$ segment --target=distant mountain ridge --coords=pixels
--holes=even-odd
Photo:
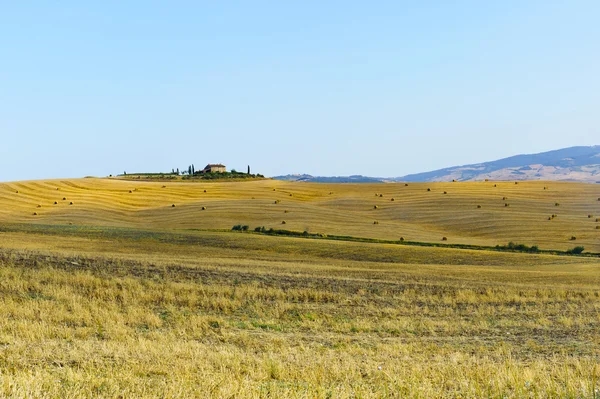
[[[451,167],[423,173],[413,174],[393,179],[397,181],[430,182],[437,181],[475,181],[487,179],[492,180],[546,180],[600,183],[600,146],[580,146],[533,154],[518,155],[494,161],[476,164]]]
[[[314,182],[333,183],[364,183],[387,182],[412,182],[477,181],[488,179],[500,181],[517,180],[544,180],[600,183],[600,145],[593,146],[578,146],[534,154],[518,155],[489,162],[451,167],[427,172],[397,177],[387,178],[369,177],[360,175],[329,177],[300,174],[273,177],[277,180]]]
[[[314,176],[306,174],[289,174],[291,175],[280,176],[276,176],[272,179],[287,181],[300,181],[307,182],[330,183],[380,183],[384,181],[384,179],[362,176],[363,175],[341,176],[334,176],[330,177],[322,176]]]

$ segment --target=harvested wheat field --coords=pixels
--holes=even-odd
[[[266,180],[228,183],[142,182],[113,179],[75,179],[3,183],[0,189],[0,397],[201,398],[396,398],[400,397],[443,398],[599,397],[600,380],[600,258],[594,254],[600,252],[600,186],[591,184],[523,182],[372,184],[305,184]],[[498,251],[493,247],[511,242],[540,247],[541,253]],[[253,232],[261,227],[308,233],[299,237]],[[563,253],[577,245],[586,248],[580,257]],[[248,226],[248,231],[230,231],[234,225]]]

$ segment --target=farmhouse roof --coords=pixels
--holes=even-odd
[[[221,164],[208,164],[207,167],[225,167],[225,165]]]

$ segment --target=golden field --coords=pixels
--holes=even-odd
[[[0,222],[9,223],[64,224],[127,227],[153,229],[229,229],[236,224],[332,234],[397,240],[401,237],[410,241],[441,242],[442,237],[447,237],[447,242],[493,246],[511,241],[548,249],[565,249],[580,245],[593,252],[600,252],[600,221],[600,185],[574,183],[534,182],[419,183],[401,184],[311,184],[266,180],[230,183],[198,182],[143,182],[112,179],[73,179],[65,180],[20,182],[0,184]]]
[[[361,237],[441,243],[443,235],[449,243],[493,246],[511,241],[562,250],[583,244],[587,251],[600,252],[600,222],[600,186],[568,183],[508,182],[351,185],[329,185],[262,181],[225,183],[137,182],[104,178],[0,183],[0,397],[21,398],[151,398],[247,398],[361,398],[434,397],[493,398],[549,397],[596,398],[600,396],[600,258],[282,237],[227,231],[237,224]]]

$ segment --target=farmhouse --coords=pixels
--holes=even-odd
[[[222,164],[209,164],[199,173],[222,173],[226,172],[226,166]]]

